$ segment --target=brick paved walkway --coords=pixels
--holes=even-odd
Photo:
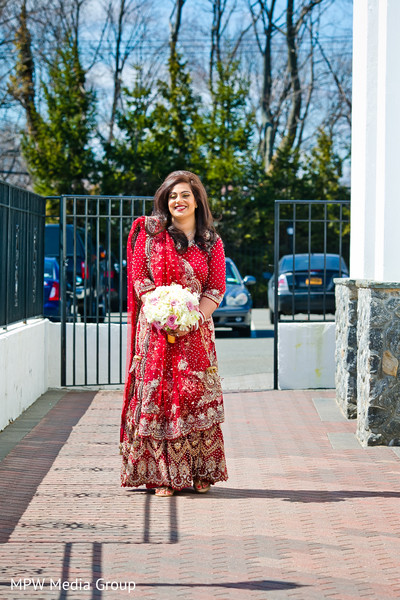
[[[225,394],[226,420],[224,427],[230,481],[216,485],[208,495],[197,495],[190,488],[169,499],[158,499],[144,489],[130,490],[119,488],[118,426],[121,397],[116,391],[68,392],[0,463],[0,598],[21,600],[145,598],[149,600],[192,599],[344,600],[366,598],[381,600],[400,598],[400,452],[385,447],[362,449],[354,438],[355,423],[346,421],[335,406],[332,392],[266,392]],[[86,582],[136,582],[136,591],[83,589]],[[11,589],[11,579],[27,578],[44,579],[44,590]],[[51,580],[74,583],[82,588],[77,591],[52,587]]]

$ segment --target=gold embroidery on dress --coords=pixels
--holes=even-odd
[[[217,289],[208,289],[203,292],[203,296],[208,298],[212,300],[218,304],[218,306],[221,302],[223,298],[223,294]]]
[[[226,466],[223,454],[223,443],[218,424],[205,431],[194,431],[186,437],[182,437],[172,440],[157,440],[149,438],[142,438],[139,445],[122,443],[123,456],[122,475],[124,485],[135,486],[147,483],[155,485],[171,485],[176,489],[192,485],[192,477],[200,477],[211,481],[227,479]],[[215,460],[215,455],[220,450],[222,455],[220,460]],[[163,453],[169,456],[168,468],[163,457]]]
[[[182,259],[184,265],[185,273],[187,280],[187,285],[191,290],[191,291],[195,292],[199,294],[201,293],[201,285],[200,281],[196,278],[193,267],[192,266],[188,261],[183,258]]]
[[[159,414],[160,410],[157,404],[153,401],[152,397],[154,393],[158,388],[160,384],[160,377],[147,383],[143,388],[143,395],[146,400],[142,402],[142,412],[145,414]]]
[[[142,357],[139,355],[134,355],[133,357],[131,366],[129,370],[129,373],[133,373],[136,368],[138,363],[142,360]]]

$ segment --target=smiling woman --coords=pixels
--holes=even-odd
[[[220,425],[224,418],[222,391],[218,370],[212,314],[222,300],[225,290],[225,260],[222,242],[214,228],[205,190],[198,176],[186,171],[179,171],[170,174],[155,194],[153,217],[140,217],[134,222],[128,241],[128,321],[130,329],[128,340],[128,365],[121,423],[122,485],[135,487],[144,484],[149,488],[156,488],[156,497],[169,497],[177,490],[193,485],[197,493],[207,492],[212,484],[227,479],[223,438]],[[168,340],[168,332],[161,327],[155,327],[146,320],[145,310],[147,294],[178,283],[199,298],[199,306],[187,306],[188,310],[197,310],[200,315],[194,326],[174,328],[174,344]]]
[[[187,183],[177,183],[172,189],[169,195],[168,206],[174,226],[183,231],[189,240],[190,241],[195,238],[196,228],[195,210],[198,206],[193,193],[189,184]]]

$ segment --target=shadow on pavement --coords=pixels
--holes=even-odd
[[[319,490],[271,490],[221,488],[213,489],[214,498],[218,495],[221,499],[230,498],[238,499],[243,498],[268,498],[270,499],[279,498],[285,501],[292,502],[307,503],[342,502],[354,498],[400,498],[400,492],[384,491],[348,490],[337,490],[333,491]]]
[[[157,507],[160,502],[169,507],[169,541],[164,543],[174,544],[179,542],[179,532],[177,508],[177,501],[176,496],[170,497],[166,503],[165,499],[155,499],[153,490],[141,487],[139,488],[126,488],[126,492],[130,494],[144,493],[146,494],[145,501],[143,531],[143,538],[141,542],[134,542],[136,543],[153,544],[151,525],[151,511],[157,516]],[[186,488],[179,493],[189,490]],[[155,503],[151,504],[153,500]]]
[[[289,502],[309,503],[342,502],[354,498],[400,498],[400,492],[386,491],[344,490],[327,491],[325,490],[272,490],[250,489],[239,489],[223,487],[214,487],[209,495],[204,495],[203,500],[214,498],[226,499],[227,498],[234,499],[257,498],[275,499],[277,498]],[[171,533],[176,523],[176,496],[170,499],[171,505],[170,521],[171,529]],[[177,496],[182,495],[192,495],[198,497],[191,488],[185,488],[177,492]],[[146,500],[146,518],[148,519],[151,495],[150,491]],[[146,491],[142,488],[128,490],[131,493],[142,493]],[[175,543],[179,539],[172,539],[174,534],[170,533],[171,537],[170,543]],[[145,538],[143,543],[150,543]]]
[[[309,587],[302,584],[273,580],[253,580],[245,581],[213,583],[162,583],[156,582],[144,583],[136,582],[136,592],[143,588],[169,588],[173,589],[186,588],[211,588],[234,589],[254,591],[268,591],[289,590],[304,587]],[[93,570],[91,583],[92,589],[91,600],[103,597],[102,589],[96,589],[96,581],[101,578],[101,568],[96,568]],[[69,581],[70,577],[69,572],[69,561],[71,549],[70,544],[66,544],[66,553],[64,558],[68,561],[63,569],[62,574],[61,581]],[[68,590],[62,590],[57,600],[66,600],[69,594]],[[5,581],[0,581],[0,587],[10,587],[10,580]],[[47,589],[51,586],[51,582],[43,582],[43,589]]]
[[[154,587],[189,588],[212,588],[235,589],[268,591],[293,589],[301,587],[307,587],[303,585],[291,582],[287,582],[272,580],[255,580],[253,581],[244,581],[220,583],[142,583],[137,583],[137,589],[144,587]]]
[[[69,392],[62,397],[56,405],[46,415],[18,444],[3,460],[0,464],[0,543],[7,543],[21,517],[24,513],[35,494],[38,487],[50,469],[58,454],[67,440],[73,428],[78,422],[91,404],[96,392]]]

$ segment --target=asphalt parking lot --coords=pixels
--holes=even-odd
[[[223,387],[225,391],[234,391],[239,389],[252,390],[262,390],[273,389],[273,328],[269,320],[269,311],[265,309],[253,309],[252,316],[252,333],[250,338],[243,338],[230,330],[216,329],[216,347],[220,374],[223,380]]]

